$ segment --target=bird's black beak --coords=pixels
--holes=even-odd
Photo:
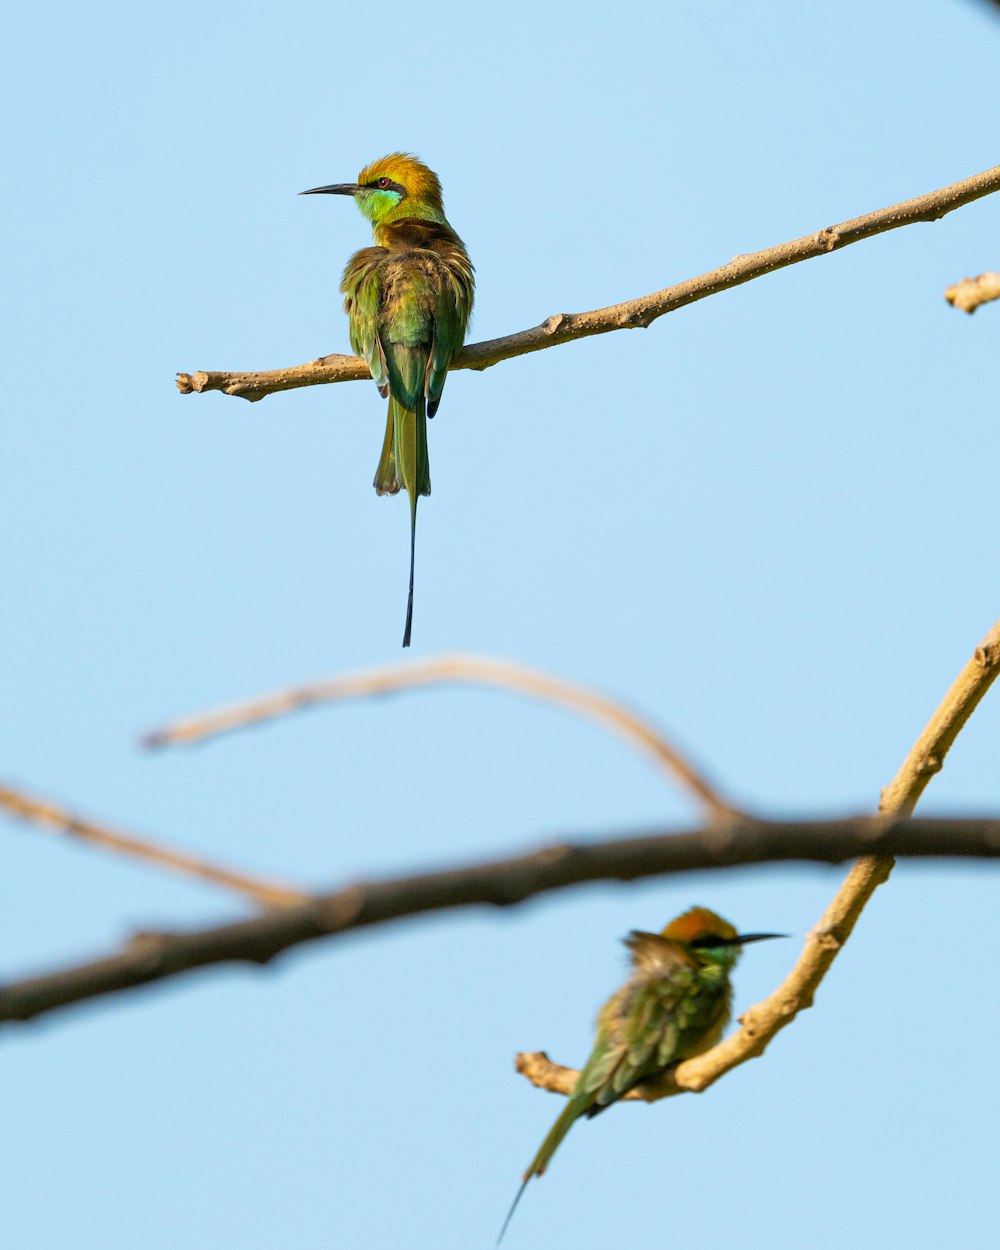
[[[769,933],[754,933],[756,934],[740,935],[735,939],[735,944],[743,945],[763,940],[786,938],[790,935]]]
[[[298,193],[303,195],[314,194],[325,194],[354,195],[363,189],[358,183],[352,184],[340,184],[317,187]]]

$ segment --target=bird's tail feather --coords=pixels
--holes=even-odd
[[[374,481],[375,490],[380,494],[393,494],[405,487],[409,498],[411,527],[409,586],[403,646],[410,646],[412,620],[416,514],[418,496],[429,494],[431,489],[426,423],[426,401],[421,395],[414,411],[390,396],[385,437]]]
[[[373,483],[377,494],[395,494],[402,487],[402,482],[398,475],[394,447],[394,427],[393,402],[390,398],[385,435],[381,453]]]
[[[411,494],[409,500],[411,525],[409,578],[406,617],[402,646],[405,648],[410,646],[412,625],[415,553],[415,534],[417,497]]]
[[[570,1097],[562,1112],[553,1125],[524,1176],[525,1183],[533,1177],[542,1176],[551,1159],[572,1125],[587,1108],[576,1098]]]
[[[553,1125],[523,1177],[522,1183],[508,1212],[497,1241],[498,1246],[502,1239],[527,1185],[533,1177],[539,1177],[543,1175],[551,1159],[572,1125],[586,1109],[586,1101],[570,1096],[562,1112]]]

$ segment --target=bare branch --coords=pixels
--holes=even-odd
[[[682,1063],[657,1089],[647,1087],[640,1096],[649,1101],[682,1091],[701,1092],[734,1067],[762,1054],[773,1037],[813,1002],[814,995],[874,891],[892,873],[893,855],[905,853],[899,848],[891,851],[886,844],[863,854],[852,867],[832,901],[808,937],[802,954],[784,982],[767,998],[749,1009],[740,1019],[741,1028],[705,1054]],[[1000,620],[991,629],[950,688],[889,786],[883,792],[879,808],[891,828],[902,828],[898,818],[909,817],[931,776],[941,770],[946,753],[1000,671]],[[517,1055],[515,1067],[534,1083],[554,1092],[567,1093],[579,1073],[551,1062],[544,1052]],[[911,827],[929,830],[934,822],[915,822]]]
[[[1000,672],[1000,620],[998,620],[983,639],[957,677],[908,754],[897,775],[882,793],[879,810],[884,813],[910,815],[932,776],[941,771],[945,757],[964,726]]]
[[[125,990],[208,965],[232,962],[266,963],[290,947],[322,937],[424,913],[480,904],[510,906],[541,893],[599,880],[630,880],[656,875],[783,860],[833,862],[862,854],[807,942],[801,957],[782,987],[743,1016],[741,1030],[708,1053],[679,1066],[672,1081],[646,1095],[657,1098],[675,1090],[703,1090],[732,1067],[762,1052],[773,1035],[807,1005],[875,888],[890,875],[893,855],[1000,857],[1000,820],[913,819],[907,817],[932,772],[938,770],[947,750],[997,674],[1000,657],[1000,625],[998,621],[966,665],[883,797],[883,815],[822,822],[764,822],[734,816],[689,833],[652,835],[602,843],[552,846],[532,854],[435,873],[362,883],[241,922],[185,933],[137,934],[118,955],[0,987],[0,1021],[25,1020],[70,1004]],[[575,1074],[544,1060],[562,1088]],[[528,1055],[519,1060],[526,1072],[542,1068]]]
[[[607,842],[552,845],[530,854],[407,877],[367,881],[238,922],[189,932],[152,932],[135,935],[122,951],[100,960],[0,987],[0,1022],[25,1020],[70,1004],[129,989],[210,965],[235,962],[265,964],[292,946],[425,913],[478,905],[511,906],[537,895],[585,883],[607,880],[629,881],[653,876],[778,861],[838,862],[861,853],[885,856],[1000,858],[1000,819],[907,819],[876,815],[825,821],[777,822],[735,818],[683,833],[662,832]],[[686,1088],[703,1088],[719,1075],[694,1077],[681,1068]],[[812,940],[828,954],[834,936],[820,932]]]
[[[975,278],[965,278],[945,290],[945,299],[955,307],[969,314],[973,314],[980,305],[1000,298],[1000,272],[986,272]]]
[[[710,812],[718,816],[738,815],[739,811],[721,797],[716,787],[651,725],[622,704],[592,690],[504,659],[455,653],[408,665],[393,665],[353,673],[281,691],[174,722],[145,736],[142,743],[150,748],[191,743],[244,728],[322,703],[379,695],[435,684],[462,684],[483,685],[514,691],[531,698],[564,707],[618,734],[651,757],[669,775],[688,789]]]
[[[131,834],[125,834],[77,816],[51,803],[42,801],[6,786],[0,786],[0,807],[16,818],[58,834],[64,835],[177,872],[235,890],[268,907],[299,903],[310,897],[305,892],[238,873],[176,850],[161,846]]]
[[[656,319],[679,308],[787,266],[831,252],[878,234],[919,222],[933,221],[960,207],[1000,189],[1000,166],[944,188],[867,214],[759,252],[738,256],[723,266],[660,291],[616,305],[581,313],[552,315],[536,327],[500,338],[464,347],[450,368],[483,370],[507,359],[590,336],[630,328],[647,327]],[[271,371],[180,373],[176,383],[182,394],[216,390],[255,401],[275,392],[307,386],[370,378],[368,367],[354,356],[328,355],[301,365]]]

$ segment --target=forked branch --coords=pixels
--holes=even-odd
[[[68,1005],[172,977],[208,965],[236,962],[265,964],[288,948],[316,939],[419,914],[475,905],[510,906],[542,893],[598,880],[632,880],[662,874],[789,860],[835,862],[856,854],[862,855],[811,935],[795,968],[780,988],[744,1016],[741,1030],[708,1053],[679,1066],[673,1083],[666,1082],[650,1095],[704,1089],[732,1067],[762,1052],[773,1035],[807,1005],[874,889],[890,874],[893,855],[1000,857],[1000,820],[909,819],[908,812],[997,673],[1000,660],[1000,621],[968,662],[883,797],[883,815],[829,821],[768,822],[737,816],[714,820],[707,827],[681,834],[656,834],[602,843],[559,844],[531,854],[416,876],[361,883],[244,921],[195,931],[142,933],[110,957],[0,987],[0,1023],[29,1019]],[[576,1074],[537,1055],[519,1057],[520,1068],[537,1083],[564,1094]]]

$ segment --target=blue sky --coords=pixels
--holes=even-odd
[[[566,6],[336,8],[291,4],[22,6],[8,19],[2,103],[6,392],[0,775],[87,813],[240,867],[316,885],[524,849],[555,836],[591,837],[692,820],[692,808],[643,760],[590,725],[495,692],[451,689],[323,710],[195,750],[143,755],[136,734],[168,718],[293,682],[399,659],[407,564],[407,508],[371,491],[385,408],[370,384],[314,388],[262,401],[176,394],[175,371],[279,367],[348,348],[338,275],[367,228],[347,200],[295,198],[394,149],[416,150],[441,174],[448,212],[478,266],[477,341],[658,289],[747,253],[957,180],[997,163],[999,17],[972,0],[894,1],[842,11],[774,4]],[[997,611],[995,546],[996,305],[965,318],[941,298],[947,284],[998,265],[996,198],[753,282],[633,332],[588,340],[450,379],[430,437],[435,495],[421,506],[413,656],[457,649],[503,655],[601,688],[651,715],[746,805],[785,815],[867,811]],[[785,868],[583,889],[501,914],[473,912],[398,925],[292,954],[266,973],[224,969],[5,1032],[1,1158],[6,1238],[19,1248],[327,1245],[490,1246],[523,1171],[559,1107],[512,1074],[513,1053],[542,1047],[567,1064],[586,1058],[594,1012],[623,976],[622,936],[705,902],[744,928],[806,933],[835,889],[840,870]],[[904,864],[873,902],[814,1005],[767,1052],[701,1097],[621,1109],[572,1131],[547,1176],[529,1189],[508,1234],[511,1250],[617,1242],[785,1247],[994,1245],[995,1067],[995,868]],[[0,976],[10,978],[107,950],[134,928],[191,926],[242,913],[238,900],[5,822],[0,827]],[[925,811],[997,812],[1000,699],[982,705],[922,804]],[[750,948],[737,975],[738,1007],[767,994],[795,959],[799,940]]]

